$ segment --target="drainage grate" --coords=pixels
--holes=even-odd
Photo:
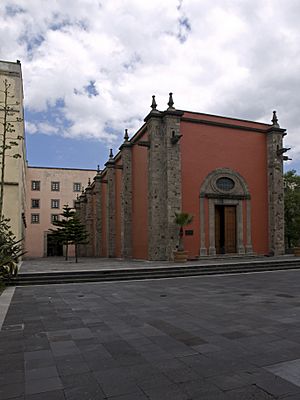
[[[24,330],[24,324],[16,324],[12,325],[4,325],[2,328],[2,330],[13,331],[20,331]]]

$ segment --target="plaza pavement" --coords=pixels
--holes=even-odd
[[[46,272],[87,271],[114,269],[128,269],[151,268],[165,267],[201,265],[206,266],[210,264],[219,264],[223,265],[227,263],[237,263],[253,261],[260,261],[269,262],[286,259],[293,260],[300,259],[290,255],[275,257],[253,256],[244,257],[236,256],[226,256],[222,256],[210,257],[206,259],[202,258],[199,260],[189,261],[185,263],[175,263],[172,261],[159,261],[137,260],[128,260],[113,258],[89,258],[85,257],[79,258],[79,262],[75,264],[75,259],[72,257],[66,262],[63,257],[48,257],[24,260],[21,264],[20,272],[25,273]]]
[[[279,272],[125,282],[16,287],[0,333],[0,400],[84,400],[88,399],[131,400],[149,399],[154,400],[265,400],[277,399],[300,400],[300,270]]]

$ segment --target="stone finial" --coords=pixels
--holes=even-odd
[[[271,121],[272,121],[273,126],[278,127],[280,127],[280,124],[279,126],[277,115],[275,109],[273,112],[273,117]]]
[[[126,142],[128,142],[129,138],[128,131],[128,129],[125,129],[124,140]]]
[[[84,194],[84,187],[82,187],[82,194]]]
[[[92,179],[88,178],[88,186],[92,185],[91,184],[91,180]]]
[[[97,175],[100,175],[101,172],[100,167],[101,166],[97,165]]]
[[[168,110],[170,110],[174,109],[173,93],[171,92],[170,91],[169,96],[168,107],[169,105]]]
[[[155,95],[152,95],[152,102],[151,107],[153,111],[156,111],[157,105],[156,101],[155,100]]]
[[[109,157],[110,160],[113,159],[113,150],[111,149],[110,148]]]

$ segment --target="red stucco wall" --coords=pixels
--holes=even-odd
[[[121,194],[122,186],[121,188],[122,171],[116,167],[115,172],[115,192],[116,220],[116,244],[115,251],[116,257],[120,258],[121,256]],[[121,158],[119,158],[116,163],[116,166],[121,166]]]
[[[101,255],[104,257],[107,257],[107,237],[106,218],[106,212],[107,214],[106,205],[106,200],[107,184],[103,183],[101,184],[102,186],[101,190],[102,194],[101,198],[102,204],[102,244],[101,249],[102,247],[102,251]],[[106,179],[106,176],[103,176],[103,180]]]
[[[245,179],[251,195],[252,217],[252,227],[253,251],[259,254],[268,254],[268,202],[267,179],[267,161],[266,134],[252,131],[248,131],[218,126],[181,121],[181,131],[182,136],[180,144],[181,148],[182,176],[182,210],[194,214],[194,221],[187,229],[194,229],[194,235],[184,238],[186,248],[191,256],[199,255],[200,243],[199,200],[200,187],[208,174],[218,168],[229,168],[237,172]],[[268,125],[232,120],[227,121],[237,125],[248,126],[252,128],[266,129]],[[208,212],[206,203],[206,239],[208,239]],[[220,122],[217,117],[209,116],[209,120]],[[187,112],[185,116],[192,117]],[[197,118],[204,118],[198,114]],[[246,233],[244,239],[246,245]],[[220,120],[224,123],[225,119]]]

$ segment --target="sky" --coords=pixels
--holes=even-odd
[[[155,95],[159,110],[167,109],[168,95],[172,91],[176,108],[270,123],[273,110],[277,110],[280,126],[287,129],[284,147],[292,147],[289,155],[293,160],[285,164],[287,169],[295,168],[300,173],[300,23],[300,2],[296,0],[88,0],[0,0],[0,60],[21,61],[23,75],[27,154],[29,165],[80,168],[102,168],[108,157],[110,147],[116,153],[123,140],[124,128],[131,137],[143,123],[143,119],[150,112],[151,96]]]

